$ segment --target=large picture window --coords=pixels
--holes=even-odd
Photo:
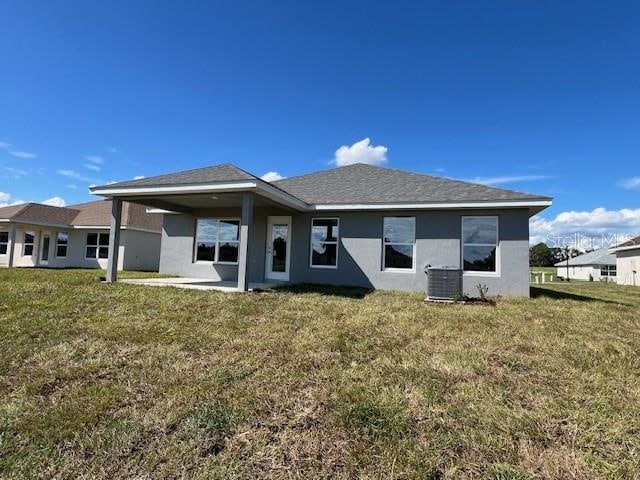
[[[311,267],[318,268],[337,268],[337,264],[339,235],[339,218],[313,218],[311,228],[311,257],[310,261]]]
[[[8,250],[8,243],[9,233],[6,231],[0,231],[0,255],[6,255]]]
[[[85,259],[104,259],[108,258],[109,233],[87,233],[87,237],[85,255]]]
[[[35,239],[35,232],[31,231],[24,232],[23,252],[23,256],[32,256],[34,251]]]
[[[196,229],[195,261],[204,261],[220,263],[238,263],[239,238],[239,232],[240,220],[213,219],[198,219]]]
[[[497,273],[497,258],[499,238],[498,237],[498,217],[494,216],[471,216],[462,218],[462,244],[463,268],[465,272],[476,272]]]
[[[385,270],[412,270],[414,266],[415,226],[415,217],[384,217],[383,224],[383,265]]]
[[[65,232],[57,232],[56,243],[56,257],[63,258],[67,257],[68,238],[68,234]]]

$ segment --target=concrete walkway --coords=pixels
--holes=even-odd
[[[239,292],[236,281],[221,281],[212,279],[190,278],[180,278],[157,278],[135,279],[120,279],[119,282],[130,284],[163,287],[172,287],[188,289],[221,291],[230,293]],[[256,290],[267,290],[280,285],[277,283],[249,283],[249,291]]]

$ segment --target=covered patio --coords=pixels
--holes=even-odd
[[[279,234],[271,219],[289,218],[284,241],[290,244],[291,216],[294,212],[308,211],[310,206],[296,197],[238,168],[226,164],[207,169],[206,175],[187,172],[137,180],[92,188],[92,193],[113,199],[112,205],[106,282],[116,282],[123,201],[145,205],[149,212],[165,215],[161,264],[170,265],[174,260],[175,272],[169,266],[160,272],[184,277],[178,279],[126,280],[126,282],[148,285],[171,285],[181,288],[210,289],[222,291],[245,291],[268,288],[288,279],[290,247],[285,248],[287,276],[268,275],[268,266],[282,263],[278,255],[282,256],[282,238],[278,238],[280,243],[273,242]],[[218,261],[218,256],[211,262],[200,261],[196,234],[196,219],[216,218],[219,223],[218,229],[231,226],[237,236],[225,245],[225,256],[232,249],[233,261]],[[216,244],[212,249],[222,258],[222,244]],[[167,228],[172,228],[172,235],[167,235]],[[255,269],[251,278],[249,269]],[[268,233],[262,231],[263,224]]]

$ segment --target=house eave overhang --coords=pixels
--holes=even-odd
[[[369,204],[317,204],[313,206],[315,211],[331,211],[348,210],[355,211],[388,210],[436,210],[469,209],[528,208],[531,214],[535,214],[552,205],[552,200],[518,200],[516,201],[483,201],[461,202],[441,202],[419,203],[391,203]]]
[[[640,252],[640,245],[632,245],[630,246],[613,248],[609,249],[608,252],[614,254],[618,252],[628,251],[635,250],[639,250]]]
[[[327,203],[309,204],[279,188],[273,186],[267,182],[257,181],[248,181],[224,182],[205,184],[172,185],[133,187],[103,186],[90,188],[91,193],[109,198],[118,197],[125,199],[129,197],[148,197],[157,196],[220,193],[251,191],[291,208],[301,211],[365,211],[388,210],[434,210],[467,209],[526,208],[533,215],[552,205],[552,199],[530,199],[501,201],[424,202],[362,203]],[[155,209],[153,213],[166,213],[159,209]]]
[[[128,197],[155,196],[218,193],[241,192],[253,192],[294,209],[303,211],[310,210],[311,206],[296,197],[265,182],[253,181],[241,181],[237,182],[225,182],[209,184],[199,184],[164,186],[132,187],[94,187],[90,189],[91,193],[109,198],[118,197],[124,199]]]

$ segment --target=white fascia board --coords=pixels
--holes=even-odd
[[[22,220],[16,219],[18,220],[11,220],[12,223],[19,225],[43,227],[62,229],[68,229],[73,228],[68,225],[34,221],[28,220]]]
[[[314,206],[314,210],[424,210],[443,209],[492,208],[515,208],[538,207],[546,207],[551,205],[552,201],[545,200],[543,201],[509,201],[487,202],[430,203],[396,203],[374,204],[318,204]]]
[[[110,188],[109,186],[101,187],[95,187],[90,189],[91,193],[98,195],[115,197],[122,196],[145,196],[163,194],[178,194],[201,193],[242,190],[252,189],[257,187],[256,182],[246,182],[233,182],[210,184],[203,184],[171,186],[141,187],[117,188]]]
[[[634,245],[623,247],[615,247],[608,250],[608,253],[612,253],[613,254],[617,252],[633,250],[637,250],[636,249],[640,250],[640,244],[638,245]]]

